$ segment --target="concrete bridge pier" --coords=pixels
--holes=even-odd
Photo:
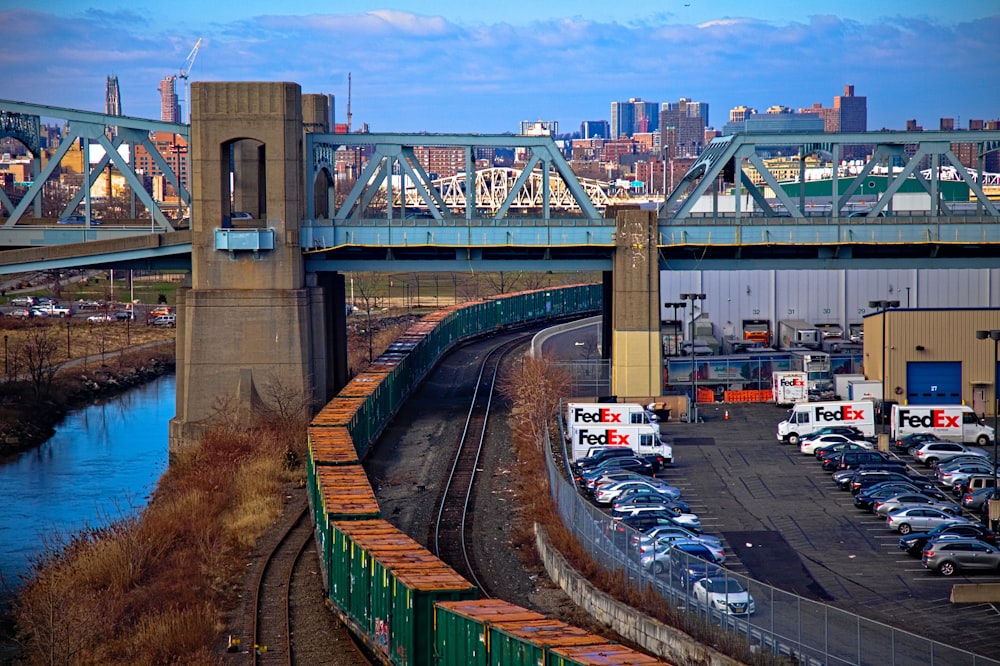
[[[253,414],[271,409],[309,411],[326,401],[346,380],[346,341],[343,275],[305,275],[298,228],[304,216],[303,99],[299,85],[291,83],[228,82],[191,84],[192,271],[189,284],[178,293],[177,374],[177,412],[169,427],[171,452],[192,442],[215,418],[243,423]],[[325,106],[310,98],[305,106],[309,115],[325,114]],[[254,220],[230,220],[231,211],[253,212]],[[307,118],[308,126],[315,126],[317,118]]]
[[[662,357],[660,337],[659,274],[657,243],[657,219],[655,211],[635,210],[619,211],[616,217],[616,244],[613,271],[611,310],[611,326],[612,390],[615,396],[633,398],[659,396],[662,391]]]

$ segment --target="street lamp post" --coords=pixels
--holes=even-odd
[[[677,340],[678,328],[682,333],[682,327],[678,327],[679,321],[677,318],[677,308],[686,308],[687,303],[682,301],[680,302],[670,302],[664,303],[664,307],[673,308],[673,316],[672,323],[674,327],[674,339],[675,355],[680,355],[680,346]]]
[[[993,477],[993,491],[989,503],[989,517],[991,529],[996,530],[1000,519],[1000,491],[997,487],[997,476],[998,450],[997,443],[998,421],[998,411],[1000,411],[1000,399],[998,399],[997,368],[998,356],[998,345],[1000,345],[1000,330],[976,330],[976,338],[982,340],[989,339],[994,341],[993,389],[994,393],[994,427],[993,446],[994,450],[992,463]]]
[[[875,308],[881,312],[881,322],[882,330],[881,343],[882,347],[881,360],[881,375],[882,393],[880,413],[880,417],[883,425],[886,421],[885,407],[887,403],[886,386],[886,365],[888,344],[886,338],[886,310],[889,308],[897,308],[901,303],[897,300],[877,300],[868,302],[869,308]]]
[[[691,356],[691,398],[689,406],[688,422],[691,423],[697,422],[697,399],[696,388],[695,359],[694,310],[696,301],[706,299],[706,294],[702,293],[683,293],[679,295],[680,299],[686,301],[691,300],[691,327],[689,332],[691,345],[689,352]]]

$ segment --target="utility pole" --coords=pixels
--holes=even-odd
[[[346,112],[347,128],[347,133],[350,134],[351,132],[352,117],[351,102],[351,74],[349,71],[348,76],[348,87],[347,108]]]

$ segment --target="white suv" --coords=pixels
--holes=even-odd
[[[164,315],[159,315],[153,318],[150,323],[154,326],[161,326],[176,327],[176,314],[166,314]]]

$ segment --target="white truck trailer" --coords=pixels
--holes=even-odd
[[[808,402],[807,377],[806,372],[784,371],[780,371],[772,373],[772,395],[775,405],[791,405],[802,402]]]
[[[893,404],[891,410],[890,419],[891,437],[897,440],[907,435],[917,433],[928,433],[936,435],[941,439],[964,443],[973,443],[979,446],[985,446],[992,442],[995,435],[993,428],[984,424],[971,407],[964,405],[903,405]]]
[[[801,403],[793,406],[786,420],[779,422],[777,429],[777,440],[798,446],[800,437],[810,434],[826,426],[854,426],[867,438],[875,438],[875,407],[873,402],[867,401],[844,401]]]
[[[673,459],[671,446],[662,441],[658,424],[623,425],[601,424],[584,424],[569,427],[567,431],[570,449],[570,455],[573,460],[586,456],[591,448],[597,446],[617,446],[628,447],[638,455],[660,455],[666,463],[671,463]]]
[[[624,425],[649,424],[658,424],[658,418],[654,412],[637,403],[590,403],[568,402],[566,408],[566,427],[593,424]]]

